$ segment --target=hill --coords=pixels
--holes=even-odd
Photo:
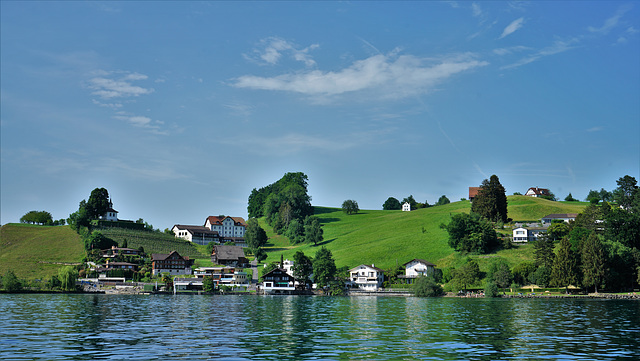
[[[41,226],[22,224],[6,224],[0,228],[0,274],[4,275],[7,270],[13,270],[18,277],[29,279],[46,279],[57,273],[59,268],[64,264],[76,264],[82,262],[85,255],[84,247],[79,235],[67,226]]]
[[[411,212],[372,210],[364,210],[352,215],[346,215],[340,208],[315,207],[315,215],[320,219],[324,232],[324,241],[322,245],[315,246],[307,244],[291,246],[286,237],[275,235],[272,229],[261,220],[261,225],[267,232],[270,239],[266,249],[269,256],[265,262],[279,261],[280,255],[293,260],[293,254],[299,250],[312,257],[320,246],[325,246],[331,250],[338,267],[345,266],[354,267],[360,264],[374,264],[378,267],[386,269],[403,264],[415,258],[425,259],[436,264],[439,268],[456,267],[467,259],[448,246],[448,234],[440,228],[440,224],[449,222],[452,214],[470,211],[471,206],[469,201],[460,201],[441,206],[415,210]],[[588,203],[564,202],[554,202],[538,198],[519,196],[508,196],[508,214],[514,221],[537,220],[550,213],[579,213]],[[532,245],[522,245],[508,250],[502,250],[490,255],[475,256],[484,270],[492,258],[503,257],[513,266],[521,261],[533,259]],[[510,229],[503,232],[510,233]]]

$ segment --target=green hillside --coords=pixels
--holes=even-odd
[[[459,201],[442,206],[420,209],[410,212],[374,210],[365,210],[349,216],[337,208],[315,207],[315,215],[320,218],[324,233],[324,246],[331,250],[338,267],[345,266],[354,267],[360,264],[374,264],[384,270],[418,257],[434,263],[440,268],[456,266],[462,263],[466,257],[461,256],[448,246],[448,234],[440,228],[440,224],[449,222],[452,214],[470,211],[471,206],[469,201]],[[579,213],[588,203],[564,202],[554,202],[542,199],[522,196],[509,196],[509,215],[514,221],[529,220],[538,220],[549,213]],[[275,235],[271,228],[262,221],[261,225],[266,231],[270,238],[267,250],[269,257],[265,262],[279,261],[281,255],[291,260],[295,252],[299,250],[312,257],[321,245],[315,246],[307,244],[291,246],[286,237]],[[504,257],[512,266],[522,261],[534,258],[532,245],[521,245],[513,249],[503,250],[491,255],[475,256],[483,269],[494,257]],[[503,233],[511,233],[509,228]]]
[[[67,226],[56,226],[52,227],[21,224],[8,224],[0,227],[0,274],[4,275],[7,270],[12,270],[19,278],[34,279],[46,279],[52,275],[57,274],[59,268],[64,264],[76,264],[81,262],[85,256],[84,247],[79,235]]]

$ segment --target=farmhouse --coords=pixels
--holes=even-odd
[[[172,275],[187,274],[192,274],[191,266],[193,265],[193,260],[190,260],[188,256],[182,257],[177,251],[173,251],[169,254],[152,254],[151,261],[152,259],[152,274],[157,275],[166,272]]]
[[[212,252],[211,257],[212,263],[217,264],[238,267],[243,267],[249,263],[247,259],[241,246],[237,246],[215,245]]]
[[[468,197],[469,201],[473,201],[473,200],[477,195],[481,187],[469,187],[469,195]]]
[[[534,187],[530,187],[524,195],[527,196],[536,197],[551,196],[549,189],[540,188]]]

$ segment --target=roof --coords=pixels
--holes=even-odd
[[[244,247],[238,246],[214,245],[212,255],[216,255],[217,259],[230,260],[238,260],[241,258],[246,258],[243,248]]]
[[[179,230],[185,230],[191,233],[192,234],[198,233],[199,234],[203,234],[218,235],[218,231],[213,231],[208,228],[204,226],[186,225],[181,225],[177,224],[172,227],[172,231],[175,227]]]
[[[469,187],[469,198],[475,198],[477,195],[481,187]]]
[[[186,260],[190,259],[189,258],[188,256],[182,256],[176,251],[172,251],[171,253],[167,254],[152,254],[152,258],[151,256],[152,261],[158,261],[165,260],[175,253],[177,255],[182,258]]]
[[[532,187],[527,190],[527,194],[530,190],[536,195],[550,195],[550,193],[549,189],[540,188],[534,187]]]
[[[266,277],[266,276],[276,272],[280,273],[280,274],[288,276],[290,278],[295,279],[295,277],[294,277],[288,273],[287,272],[285,269],[279,268],[275,268],[273,269],[262,276],[263,278]]]
[[[221,225],[224,220],[228,218],[232,219],[234,222],[234,224],[238,226],[242,226],[246,227],[247,225],[245,221],[242,217],[234,217],[226,216],[222,217],[218,216],[210,216],[205,220],[205,224],[206,226],[207,222],[212,225]]]
[[[405,263],[404,266],[405,266],[410,263],[415,261],[426,265],[427,266],[431,266],[436,267],[436,265],[432,263],[422,259],[414,259],[410,261]]]
[[[572,213],[568,214],[550,214],[544,217],[541,218],[545,219],[557,219],[572,218],[576,218],[578,214],[576,213]]]
[[[357,269],[362,269],[362,267],[366,267],[367,268],[376,270],[380,272],[384,272],[385,271],[381,269],[372,265],[371,266],[363,264],[360,265],[349,270],[349,272],[350,272]]]

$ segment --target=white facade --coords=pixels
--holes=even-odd
[[[246,230],[246,225],[243,218],[238,217],[217,217],[211,216],[206,219],[205,226],[212,231],[217,231],[221,237],[236,237],[243,238]]]
[[[405,264],[405,276],[408,278],[415,278],[419,276],[433,276],[435,272],[435,265],[425,261],[417,259],[415,259]]]
[[[540,235],[546,232],[546,228],[540,228],[536,227],[528,228],[521,227],[513,229],[513,242],[519,243],[535,241],[540,237]]]
[[[411,211],[411,207],[409,203],[407,202],[406,202],[402,205],[402,209],[403,213],[405,211]]]
[[[117,215],[118,213],[117,211],[111,208],[109,208],[103,217],[103,220],[110,221],[118,221]]]
[[[189,241],[195,243],[202,245],[206,245],[212,242],[219,242],[219,238],[217,233],[212,231],[205,227],[201,226],[179,225],[175,225],[171,228],[175,236],[175,237],[184,239]]]
[[[384,271],[378,268],[373,265],[369,266],[365,265],[360,265],[360,266],[353,268],[349,270],[350,280],[351,284],[355,285],[359,288],[366,291],[375,291],[382,287],[382,285],[384,278]]]

